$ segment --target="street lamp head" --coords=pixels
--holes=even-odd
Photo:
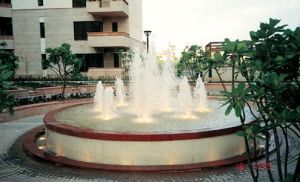
[[[152,31],[149,30],[145,30],[144,33],[146,35],[147,39],[147,54],[149,51],[149,37]]]
[[[145,30],[144,33],[147,37],[149,37],[152,31],[148,30]]]

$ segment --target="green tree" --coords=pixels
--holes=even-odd
[[[201,46],[195,45],[191,45],[193,46],[187,47],[185,48],[181,54],[181,57],[179,61],[176,66],[177,72],[177,76],[186,75],[191,79],[193,80],[197,79],[198,75],[204,70],[204,67],[205,53]]]
[[[13,113],[14,99],[13,95],[11,95],[8,91],[8,89],[10,89],[12,85],[12,81],[15,75],[15,73],[18,67],[18,60],[19,60],[17,56],[15,56],[13,52],[5,50],[6,44],[5,42],[4,42],[0,44],[2,48],[1,50],[0,48],[0,104],[0,112],[4,112],[2,111],[7,108],[10,113]]]
[[[48,48],[46,49],[47,59],[43,61],[42,65],[43,69],[49,69],[53,71],[62,82],[63,84],[63,89],[61,94],[63,98],[64,96],[65,90],[67,83],[67,82],[72,76],[80,74],[81,60],[79,59],[71,52],[70,45],[66,43],[62,43],[60,47],[52,48]]]
[[[293,175],[288,173],[288,163],[289,143],[288,136],[292,134],[300,138],[300,107],[299,102],[300,98],[299,94],[300,62],[300,27],[297,27],[294,31],[278,25],[281,20],[270,19],[268,23],[261,23],[259,30],[250,32],[251,41],[232,41],[225,39],[223,55],[219,54],[218,61],[222,61],[227,64],[231,64],[233,68],[232,77],[232,87],[231,91],[225,90],[223,93],[226,98],[227,109],[225,114],[229,114],[233,110],[240,119],[243,129],[236,134],[244,137],[248,155],[249,168],[254,181],[258,181],[259,170],[254,170],[251,165],[250,160],[250,143],[254,144],[254,154],[257,158],[256,149],[259,136],[264,136],[265,140],[265,161],[269,164],[269,148],[270,134],[274,135],[277,163],[278,179],[281,181],[288,180],[292,175],[295,181],[299,180],[300,168],[299,156],[297,166]],[[256,119],[256,122],[251,124],[245,123],[245,110],[247,106]],[[247,85],[243,83],[236,84],[236,74],[240,74],[245,78]],[[280,140],[283,140],[285,151],[285,155],[283,161],[280,148]],[[254,104],[257,108],[259,115],[253,114],[251,105]],[[267,169],[270,181],[275,181],[271,170]],[[280,138],[278,132],[281,131],[284,137]],[[216,67],[223,64],[216,64]]]

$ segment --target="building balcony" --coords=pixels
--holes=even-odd
[[[132,41],[128,33],[122,32],[88,32],[88,45],[92,47],[130,47]]]
[[[14,49],[14,40],[13,36],[4,35],[0,35],[0,42],[6,42],[7,46],[6,44],[6,47],[3,48],[7,49],[11,49],[10,50]]]
[[[86,3],[87,12],[91,14],[96,16],[109,17],[128,17],[129,13],[128,6],[128,4],[126,0],[88,0]]]
[[[0,7],[11,8],[12,8],[12,4],[9,2],[0,2]]]
[[[11,4],[5,3],[0,3],[0,17],[6,17],[11,18],[12,16],[12,8]]]

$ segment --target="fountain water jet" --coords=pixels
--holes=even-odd
[[[101,81],[99,81],[96,86],[96,89],[94,99],[94,106],[95,106],[94,110],[97,112],[98,112],[102,111],[103,107],[102,109],[103,105],[103,86]]]
[[[157,105],[159,102],[159,94],[160,78],[157,65],[155,61],[151,61],[148,55],[141,59],[139,54],[135,54],[133,61],[131,65],[131,70],[130,74],[131,80],[132,104],[132,110],[138,115],[137,122],[151,122],[152,114],[157,109]]]
[[[186,76],[181,80],[179,87],[179,90],[177,98],[177,112],[181,118],[194,118],[194,116],[192,114],[192,109],[193,101],[191,92],[190,87],[189,83],[188,85],[188,80]]]
[[[161,77],[162,77],[161,81],[160,96],[161,96],[160,99],[161,111],[171,112],[174,108],[173,107],[172,99],[174,96],[174,90],[176,86],[174,70],[173,64],[169,61],[171,60],[168,60],[164,63]]]
[[[206,112],[210,110],[208,108],[207,105],[207,95],[205,87],[205,84],[203,82],[201,77],[199,76],[196,82],[196,85],[194,89],[194,94],[196,111],[202,112]]]
[[[115,84],[116,94],[117,104],[115,104],[119,107],[124,106],[125,104],[124,97],[125,99],[125,93],[123,81],[117,77],[116,80]]]
[[[116,115],[116,107],[114,102],[114,98],[113,89],[110,87],[108,87],[104,89],[103,94],[103,103],[105,103],[102,107],[101,118],[103,118],[105,120],[109,120],[115,117]]]

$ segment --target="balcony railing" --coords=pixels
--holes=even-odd
[[[109,76],[114,77],[120,77],[118,78],[122,77],[122,69],[120,68],[89,68],[87,73],[86,74],[87,77],[97,78],[101,77],[105,77]]]
[[[0,3],[0,7],[8,8],[12,8],[12,4],[8,3]]]
[[[122,32],[88,32],[88,45],[92,47],[130,47],[131,42],[131,38],[130,38],[128,33]]]
[[[125,32],[88,32],[88,35],[91,36],[127,36],[128,38],[129,34]]]
[[[0,17],[4,17],[11,18],[12,16],[12,8],[11,4],[4,3],[0,3]],[[1,19],[0,21],[1,23]]]
[[[127,17],[129,12],[128,9],[128,2],[125,0],[88,0],[86,4],[88,12],[94,15],[105,16],[123,16]]]
[[[12,40],[15,38],[11,35],[0,35],[0,40]]]

